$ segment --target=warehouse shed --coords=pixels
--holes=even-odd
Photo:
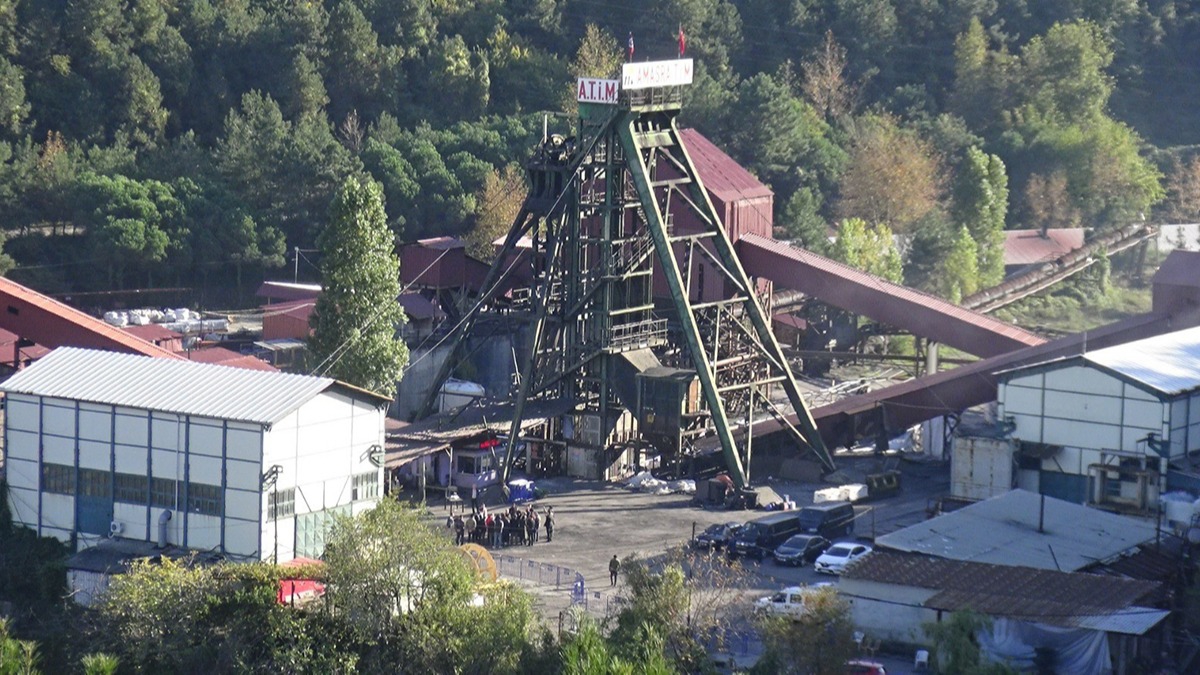
[[[220,553],[234,560],[290,560],[296,556],[319,557],[333,516],[368,510],[381,497],[385,410],[389,399],[332,379],[75,348],[60,348],[0,385],[6,397],[5,434],[10,508],[15,522],[83,549],[111,537]]]
[[[998,415],[1012,427],[1011,437],[1018,442],[1019,487],[1068,500],[1129,512],[1150,513],[1156,506],[1170,463],[1182,461],[1200,449],[1200,328],[1193,328],[999,373]]]

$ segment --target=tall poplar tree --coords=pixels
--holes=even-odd
[[[324,287],[309,321],[314,330],[308,344],[317,366],[317,372],[388,396],[394,395],[408,357],[407,347],[397,335],[398,328],[405,319],[397,299],[400,291],[399,266],[392,234],[387,225],[381,187],[371,179],[352,177],[343,182],[332,203],[329,223],[317,238],[322,257],[321,270]]]

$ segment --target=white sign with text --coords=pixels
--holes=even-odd
[[[578,102],[612,104],[618,103],[620,87],[619,81],[615,80],[588,78],[578,78]]]
[[[690,84],[693,80],[693,59],[679,59],[678,60],[647,62],[627,63],[623,65],[621,85],[623,90],[629,90]]]

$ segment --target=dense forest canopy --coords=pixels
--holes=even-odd
[[[698,66],[683,117],[772,186],[781,234],[826,251],[828,230],[852,221],[848,231],[878,239],[894,231],[913,235],[904,279],[952,298],[996,279],[996,234],[1005,227],[1084,226],[1099,231],[1139,219],[1192,219],[1200,216],[1199,114],[1191,104],[1200,97],[1200,2],[1155,0],[1032,2],[1028,0],[616,0],[0,0],[0,188],[9,275],[48,291],[155,285],[228,284],[283,264],[292,247],[313,248],[335,189],[348,176],[367,174],[382,185],[388,224],[400,241],[441,234],[463,235],[513,208],[495,197],[541,132],[541,112],[567,109],[572,76],[609,74],[624,56],[626,34],[633,32],[637,59],[674,58],[681,27]],[[929,261],[961,258],[975,242],[977,279],[950,279]]]

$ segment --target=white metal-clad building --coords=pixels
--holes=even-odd
[[[0,385],[7,398],[4,428],[10,507],[14,520],[44,535],[75,542],[79,550],[111,536],[221,552],[235,559],[288,559],[321,555],[328,526],[335,514],[350,514],[370,508],[381,497],[385,410],[389,399],[331,379],[74,348],[60,348]]]
[[[1143,511],[1154,507],[1169,463],[1200,449],[1200,328],[1193,328],[1053,361],[999,373],[998,412],[1013,425],[1012,437],[1020,442],[1017,486],[1079,503],[1103,504]]]

